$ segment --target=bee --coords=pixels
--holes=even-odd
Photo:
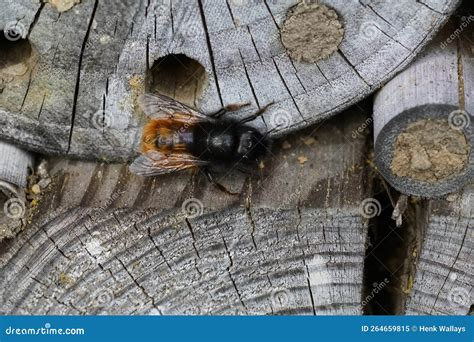
[[[238,110],[250,103],[229,105],[210,115],[206,115],[166,96],[156,94],[144,94],[139,97],[138,104],[149,119],[148,123],[144,125],[140,149],[141,154],[130,166],[130,170],[134,173],[141,176],[155,176],[188,169],[201,169],[211,183],[219,189],[227,193],[233,194],[215,180],[214,173],[226,171],[235,168],[246,173],[250,170],[255,170],[271,147],[271,141],[268,137],[268,132],[264,134],[247,124],[260,116],[272,103],[264,107],[252,115],[243,119],[227,118],[225,114]]]

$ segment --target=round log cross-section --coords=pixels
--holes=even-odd
[[[347,138],[368,119],[356,110],[339,120],[326,123],[314,139],[316,131],[290,137],[278,152],[266,162],[264,177],[255,179],[236,173],[221,177],[220,182],[240,196],[231,196],[216,189],[200,174],[176,173],[157,178],[144,178],[130,174],[126,165],[75,161],[59,158],[50,162],[51,185],[40,199],[26,227],[12,238],[0,240],[0,314],[351,314],[362,314],[364,256],[367,243],[368,218],[360,206],[370,196],[368,178],[364,168],[367,133],[355,139]]]
[[[458,49],[456,40],[450,41],[449,36],[453,30],[447,26],[439,37],[417,61],[382,88],[377,95],[374,105],[375,158],[382,174],[395,188],[404,193],[425,197],[439,197],[460,189],[474,178],[474,124],[471,114],[474,108],[472,80],[474,76],[472,59],[468,49]]]
[[[6,0],[0,14],[0,28],[12,33],[9,45],[31,45],[31,52],[17,56],[16,64],[7,67],[0,60],[0,75],[8,73],[8,77],[0,77],[0,138],[44,154],[57,154],[89,159],[129,160],[135,156],[144,117],[136,105],[136,97],[146,91],[161,91],[196,107],[203,112],[211,112],[231,103],[251,102],[251,106],[238,115],[246,115],[272,102],[276,103],[255,124],[263,130],[276,128],[273,134],[280,135],[302,128],[335,114],[369,94],[407,65],[443,24],[458,4],[459,0],[417,1],[356,1],[326,0],[307,5],[296,0],[282,1],[181,1],[171,4],[167,1],[128,0],[117,2],[85,0],[65,6],[27,0]],[[178,82],[158,79],[170,74],[158,65],[170,56],[181,56],[173,63],[163,64],[170,68],[181,65]],[[312,27],[316,30],[309,42],[299,39],[298,28],[306,32]],[[311,20],[323,21],[328,25],[318,25]],[[191,67],[206,73],[193,73]]]

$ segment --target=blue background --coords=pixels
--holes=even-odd
[[[293,317],[283,316],[248,317],[238,316],[164,316],[0,316],[0,341],[102,341],[208,341],[246,341],[292,341],[329,341],[333,342],[344,341],[379,341],[390,342],[427,341],[431,342],[442,341],[454,342],[459,341],[474,341],[473,328],[474,316],[323,316]],[[466,327],[466,333],[433,333],[411,332],[363,333],[360,328],[364,325],[406,325],[413,326],[450,325]],[[85,335],[65,336],[51,335],[6,335],[5,331],[8,327],[17,328],[43,328],[47,322],[54,328],[85,328]]]

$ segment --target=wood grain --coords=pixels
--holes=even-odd
[[[472,56],[472,41],[468,37],[474,30],[468,23],[464,22],[465,27],[459,22],[453,20],[428,47],[426,51],[417,58],[415,62],[389,82],[376,94],[374,102],[374,141],[375,159],[380,170],[386,180],[399,191],[406,194],[430,198],[438,198],[461,189],[474,179],[474,127],[472,114],[469,110],[474,109],[473,95],[474,89],[472,83],[474,63]],[[395,152],[396,140],[401,132],[410,124],[423,119],[432,119],[443,120],[449,125],[449,129],[459,130],[464,134],[468,151],[467,164],[461,171],[454,175],[431,182],[422,181],[408,177],[401,177],[395,174],[391,167]]]
[[[210,112],[230,103],[251,101],[250,113],[274,100],[277,104],[256,124],[263,129],[274,128],[283,118],[285,124],[273,133],[280,136],[323,120],[365,97],[409,63],[444,23],[459,1],[451,0],[426,2],[407,0],[387,3],[358,1],[326,0],[322,2],[338,12],[345,29],[345,36],[337,52],[327,59],[314,64],[296,63],[289,58],[280,41],[279,30],[287,11],[298,1],[213,1],[205,0],[172,2],[168,0],[107,2],[96,0],[85,0],[68,11],[60,13],[48,3],[42,4],[25,0],[8,0],[0,16],[0,26],[18,18],[28,32],[27,37],[40,58],[26,77],[7,83],[0,95],[0,137],[37,152],[89,159],[116,160],[130,160],[135,154],[143,116],[136,108],[135,97],[146,90],[147,71],[160,56],[183,53],[197,61],[208,71],[208,85],[197,105],[203,112]],[[106,128],[98,127],[96,122],[107,122]]]
[[[202,175],[178,174],[150,179],[142,179],[129,174],[124,165],[88,163],[58,159],[52,163],[53,186],[41,199],[39,207],[30,224],[13,239],[0,243],[0,297],[2,313],[31,314],[92,314],[96,313],[151,314],[361,314],[363,266],[366,245],[367,219],[361,214],[360,203],[368,194],[369,188],[364,168],[367,132],[354,139],[351,134],[368,118],[358,110],[353,110],[337,120],[288,139],[291,148],[281,149],[279,141],[266,163],[264,176],[251,179],[234,171],[220,179],[225,185],[240,192],[240,196],[229,196],[208,185]],[[297,160],[302,156],[308,159],[303,165]],[[196,204],[197,213],[189,209]]]
[[[426,225],[424,229],[424,237],[414,280],[414,284],[406,306],[406,315],[422,314],[437,315],[467,315],[474,301],[473,290],[474,278],[474,269],[472,261],[474,256],[474,188],[472,184],[458,194],[450,196],[448,200],[437,200],[430,201],[426,214]]]

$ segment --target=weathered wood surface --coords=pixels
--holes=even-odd
[[[405,302],[399,303],[400,314],[415,315],[466,315],[471,311],[474,303],[473,287],[474,281],[474,268],[473,264],[474,250],[474,185],[472,181],[457,192],[436,200],[416,201],[417,205],[411,215],[419,217],[413,227],[407,247],[405,264],[409,262],[406,285],[398,291],[407,297]],[[379,119],[383,117],[379,107],[385,103],[387,109],[395,98],[393,94],[401,95],[396,98],[397,105],[400,110],[417,102],[422,105],[429,104],[450,104],[472,115],[474,108],[473,94],[474,64],[473,53],[474,31],[472,27],[472,2],[466,2],[423,56],[403,73],[405,78],[407,74],[419,84],[424,83],[425,89],[417,88],[418,95],[409,91],[404,94],[398,77],[391,81],[376,97],[374,109],[374,124],[375,138],[385,122],[376,119],[378,110]],[[472,173],[472,148],[469,168]],[[431,79],[427,70],[432,70]],[[465,125],[465,121],[457,124]]]
[[[53,187],[43,196],[30,223],[14,238],[0,243],[0,312],[20,314],[92,314],[97,313],[148,314],[361,314],[362,281],[368,219],[360,207],[370,191],[365,165],[368,130],[358,130],[368,118],[355,109],[325,125],[289,138],[284,148],[277,148],[266,163],[264,178],[251,180],[242,174],[232,172],[221,180],[226,186],[241,193],[238,197],[226,195],[208,184],[202,175],[176,174],[150,179],[132,176],[125,165],[85,163],[60,159],[52,162]]]
[[[474,108],[474,85],[472,81],[474,77],[473,38],[474,29],[472,25],[474,17],[471,13],[462,17],[463,20],[452,20],[430,45],[428,49],[417,58],[415,62],[389,82],[376,94],[374,102],[374,141],[375,159],[380,170],[386,180],[399,191],[411,195],[436,198],[458,190],[474,179],[474,120],[472,115]],[[467,164],[463,170],[455,175],[432,182],[426,182],[407,177],[398,177],[391,168],[397,137],[409,124],[423,119],[435,119],[447,121],[447,129],[459,130],[464,133],[470,152]]]
[[[130,174],[126,165],[99,164],[61,159],[49,159],[54,182],[39,200],[39,205],[28,215],[22,228],[14,238],[0,241],[0,313],[35,314],[85,314],[104,313],[129,314],[361,314],[363,301],[376,301],[365,295],[373,289],[364,273],[368,241],[367,235],[368,217],[380,212],[371,189],[369,137],[370,118],[352,109],[338,118],[289,138],[290,148],[280,141],[264,167],[265,176],[254,179],[232,172],[220,179],[226,186],[241,193],[236,197],[225,195],[209,185],[201,174],[182,173],[150,179],[139,178]],[[418,222],[423,230],[417,232],[415,248],[405,252],[406,260],[392,258],[379,267],[409,269],[406,264],[412,262],[412,274],[405,274],[403,280],[390,282],[392,294],[403,299],[398,313],[466,314],[472,304],[473,191],[472,186],[444,200],[422,202],[426,220]],[[88,142],[88,149],[100,151],[103,142],[95,137]],[[45,20],[44,13],[55,13],[45,5],[35,26]],[[439,12],[438,2],[432,1],[423,6]],[[104,132],[104,138],[115,144],[117,140]],[[362,210],[367,203],[372,205],[374,212]],[[119,145],[114,153],[129,153]],[[254,21],[243,12],[243,20]],[[472,64],[463,64],[465,73]],[[405,287],[392,287],[401,282]],[[377,248],[387,248],[382,242]],[[97,14],[102,3],[98,1]]]
[[[31,153],[26,152],[16,146],[0,141],[0,209],[0,240],[6,237],[13,237],[21,228],[23,222],[22,220],[27,208],[24,191],[27,185],[27,180],[28,174],[32,171],[34,158]]]
[[[0,137],[34,151],[92,159],[119,160],[129,159],[135,155],[142,115],[136,108],[136,96],[144,91],[147,71],[160,56],[182,53],[196,60],[204,67],[208,77],[208,85],[197,106],[206,113],[229,103],[251,101],[251,111],[272,101],[278,103],[256,124],[263,129],[279,126],[275,134],[280,135],[308,126],[340,111],[369,94],[408,64],[444,23],[460,1],[452,0],[373,2],[365,1],[330,0],[320,1],[338,12],[345,29],[345,35],[338,51],[326,60],[310,64],[290,60],[279,39],[279,29],[289,8],[296,4],[297,0],[273,1],[209,1],[112,1],[84,0],[66,12],[60,13],[49,4],[27,0],[7,0],[0,14],[0,28],[18,19],[33,50],[24,63],[28,71],[2,84],[0,96]]]
[[[411,315],[417,314],[444,315],[467,315],[474,303],[474,183],[462,191],[443,200],[436,200],[430,201],[426,214],[426,225],[423,233],[424,237],[418,262],[416,266],[416,276],[406,306],[406,314]]]
[[[0,181],[2,181],[12,185],[12,186],[23,190],[27,184],[27,177],[30,170],[32,170],[34,158],[32,154],[28,153],[14,145],[0,141],[0,154],[1,158],[0,165]]]

